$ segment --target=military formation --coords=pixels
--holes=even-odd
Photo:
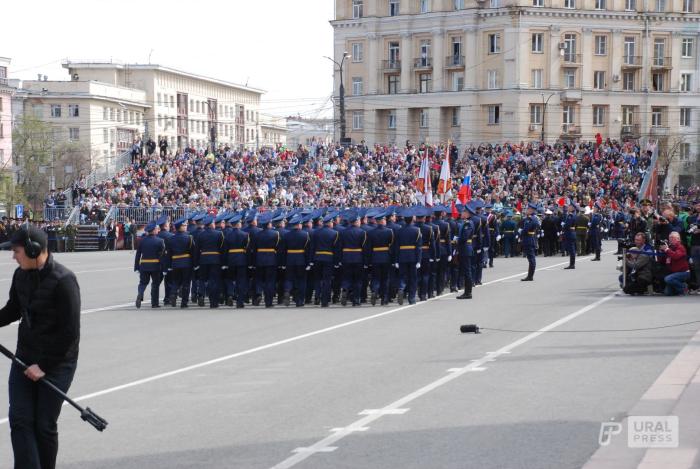
[[[522,256],[528,260],[528,274],[522,281],[533,281],[538,253],[549,255],[560,249],[570,253],[572,269],[580,248],[594,252],[598,261],[604,225],[595,205],[592,215],[576,215],[580,209],[574,202],[569,205],[569,214],[556,217],[554,241],[547,239],[553,211],[536,204],[529,204],[522,216],[509,209],[495,211],[491,205],[477,199],[465,204],[425,206],[336,209],[329,208],[263,212],[252,209],[215,215],[197,213],[171,222],[165,216],[147,225],[136,251],[134,269],[140,276],[136,304],[140,308],[150,283],[151,307],[160,307],[160,285],[164,284],[164,305],[186,308],[192,304],[217,308],[224,305],[242,308],[247,305],[271,307],[278,305],[302,307],[311,303],[325,308],[333,304],[359,306],[365,303],[387,305],[393,302],[413,304],[449,292],[462,291],[457,299],[471,299],[473,288],[481,284],[483,268],[494,267],[494,258]],[[581,243],[581,234],[587,239]]]

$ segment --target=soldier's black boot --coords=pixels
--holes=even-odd
[[[205,301],[204,296],[199,296],[197,302],[198,306],[203,307],[205,305]]]
[[[226,301],[226,306],[233,306],[233,301],[234,301],[232,296],[227,296]]]
[[[598,261],[602,260],[600,258],[601,251],[600,250],[596,250],[595,254],[595,258],[591,260],[594,261]]]
[[[467,285],[462,295],[458,296],[457,295],[457,299],[472,299],[472,287],[471,285]]]
[[[397,301],[399,305],[403,305],[404,301],[404,291],[401,289],[400,288],[397,292]]]
[[[340,295],[340,302],[343,307],[345,307],[347,304],[347,291],[344,289],[342,289]]]
[[[371,294],[371,298],[370,301],[372,306],[374,306],[376,305],[377,297],[377,293],[373,291]]]
[[[285,307],[288,307],[290,304],[290,293],[285,291],[282,298],[282,302]]]
[[[571,255],[573,256],[570,256],[570,262],[569,266],[565,267],[564,270],[571,270],[575,269],[575,255]]]
[[[164,306],[168,306],[172,303],[170,303],[170,298],[171,297],[167,296],[163,299],[163,304]]]
[[[528,273],[526,277],[520,280],[523,281],[533,281],[534,279],[534,274],[535,268],[531,266],[529,266],[528,269]]]
[[[140,308],[143,300],[143,295],[139,294],[138,293],[135,303],[136,308]]]

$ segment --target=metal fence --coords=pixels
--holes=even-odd
[[[65,220],[70,213],[72,209],[69,207],[45,207],[43,211],[43,219],[47,221],[61,220]]]
[[[182,218],[200,210],[174,206],[172,207],[113,207],[109,214],[110,219],[122,224],[127,221],[131,221],[138,225],[146,224],[151,221],[156,220],[164,215],[169,216],[171,220]]]

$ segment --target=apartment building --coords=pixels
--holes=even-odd
[[[251,149],[259,138],[259,109],[262,90],[154,64],[122,64],[103,62],[75,62],[67,61],[62,64],[74,79],[96,81],[145,91],[150,106],[145,115],[145,134],[155,140],[165,136],[171,149],[182,148],[188,145],[197,148],[209,146],[213,136],[217,145],[227,145],[238,148],[247,147]]]
[[[11,101],[14,94],[14,88],[10,86],[8,78],[8,69],[11,62],[10,58],[0,57],[0,170],[6,169],[10,166],[10,162],[12,150],[12,122]]]
[[[659,140],[663,146],[680,141],[680,157],[670,181],[690,170],[700,149],[700,63],[700,0],[335,0],[334,58],[343,64],[348,135],[355,141],[390,143],[455,141],[460,144],[544,139],[548,141],[591,139],[597,134],[617,139],[634,138]],[[334,89],[338,91],[341,78],[336,68]]]

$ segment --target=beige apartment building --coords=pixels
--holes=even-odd
[[[227,145],[237,148],[254,148],[260,136],[259,115],[260,99],[264,91],[257,89],[154,64],[124,64],[104,62],[81,62],[67,61],[62,64],[76,81],[92,80],[145,91],[147,100],[150,106],[145,116],[145,135],[156,140],[165,136],[171,149],[183,148],[188,145],[196,148],[209,147],[213,128],[217,145]]]
[[[455,141],[460,144],[530,140],[589,140],[599,133],[605,138],[653,138],[665,145],[680,141],[680,162],[674,165],[675,176],[690,170],[700,149],[700,63],[698,56],[700,33],[700,0],[335,0],[334,58],[343,64],[348,136],[357,141],[387,143]],[[340,74],[335,70],[335,91],[339,90]]]

